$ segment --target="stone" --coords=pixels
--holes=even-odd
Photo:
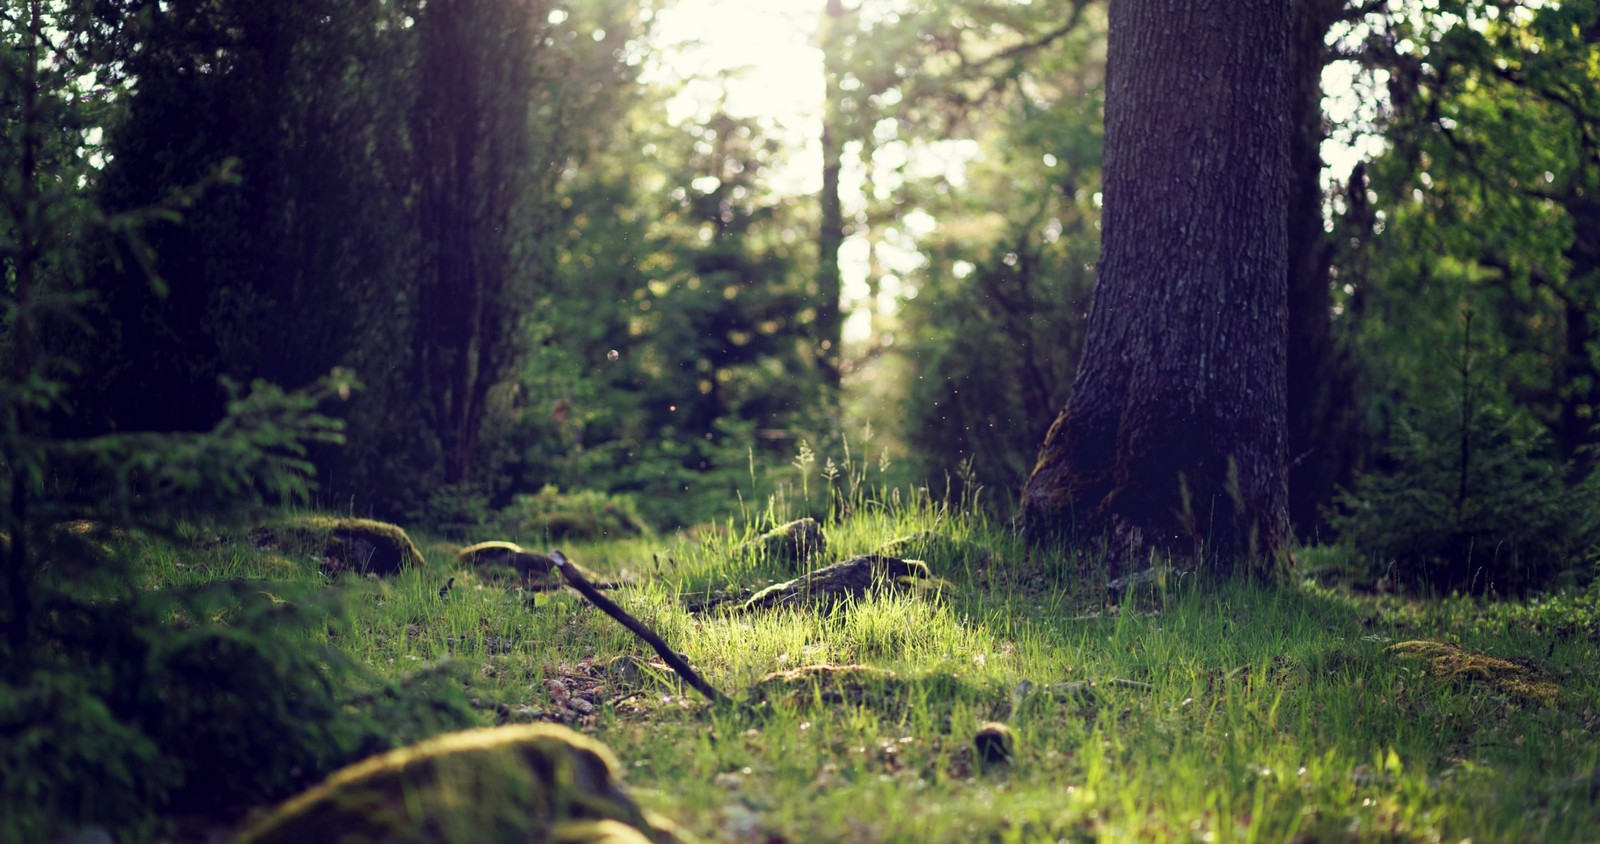
[[[299,844],[306,841],[338,841],[351,844],[459,844],[484,841],[556,841],[587,844],[665,844],[687,840],[670,822],[642,810],[619,783],[619,765],[608,748],[595,740],[555,724],[528,724],[470,730],[447,734],[367,759],[338,771],[322,783],[293,798],[245,830],[233,844]]]
[[[260,550],[278,552],[295,558],[316,557],[321,572],[331,575],[347,572],[385,576],[394,575],[409,567],[426,563],[423,556],[404,529],[390,523],[367,519],[320,516],[300,516],[264,523],[250,530],[246,536],[248,543]]]
[[[986,722],[976,732],[974,738],[974,747],[977,759],[985,765],[996,765],[1009,764],[1014,758],[1016,746],[1015,735],[1006,724],[998,722]]]
[[[739,608],[743,611],[770,609],[794,605],[827,606],[847,600],[864,598],[874,587],[919,591],[924,587],[939,587],[944,582],[932,577],[926,564],[920,561],[873,555],[867,555],[836,563],[789,581],[771,586],[755,594]]]
[[[486,579],[513,579],[523,586],[543,585],[547,583],[554,573],[555,565],[553,558],[546,554],[527,550],[514,543],[502,541],[487,541],[464,547],[457,552],[457,562],[460,567],[473,570]]]

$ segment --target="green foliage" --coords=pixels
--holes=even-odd
[[[151,829],[164,798],[181,779],[178,760],[165,756],[150,733],[119,718],[87,684],[84,675],[49,671],[31,677],[23,687],[0,681],[0,729],[9,739],[0,746],[0,759],[6,774],[0,777],[0,803],[8,807],[0,822],[0,835],[12,841],[46,841],[73,826],[91,821],[123,832],[128,840],[142,838]]]
[[[771,169],[779,162],[777,146],[758,122],[717,112],[671,126],[654,100],[639,104],[603,150],[607,154],[570,182],[566,222],[573,230],[575,246],[562,255],[558,280],[516,392],[521,414],[505,438],[509,493],[527,492],[551,483],[567,488],[585,487],[632,496],[646,520],[657,526],[687,525],[736,506],[739,491],[752,495],[751,461],[763,468],[787,459],[780,454],[824,412],[809,339],[816,311],[808,303],[808,262],[793,230],[805,224],[792,200],[766,197]]]
[[[863,83],[850,99],[847,112],[863,139],[861,157],[879,196],[868,198],[866,237],[890,245],[909,232],[921,257],[913,270],[874,267],[868,285],[897,284],[904,298],[891,312],[872,315],[883,335],[852,382],[864,396],[892,396],[893,403],[864,411],[876,427],[905,444],[907,470],[930,487],[980,482],[1006,504],[1033,467],[1036,448],[1067,397],[1083,339],[1098,243],[1104,21],[1092,6],[1010,8],[956,1],[912,3],[905,13],[872,21],[852,43],[847,72]],[[943,165],[878,169],[871,157],[881,150],[888,161],[902,155]]]
[[[226,382],[221,421],[193,433],[119,431],[99,436],[64,436],[59,426],[73,410],[63,377],[72,370],[45,341],[55,327],[82,326],[95,296],[85,285],[80,260],[92,247],[124,249],[143,266],[153,266],[143,230],[154,221],[168,222],[199,198],[200,187],[183,188],[165,203],[107,215],[89,199],[88,148],[54,134],[56,120],[76,132],[85,116],[83,44],[99,21],[75,3],[7,5],[0,99],[11,144],[0,164],[0,277],[4,283],[0,352],[0,525],[5,537],[0,576],[0,729],[7,737],[0,759],[0,839],[49,841],[94,824],[125,840],[143,839],[163,813],[224,815],[285,794],[370,741],[374,726],[341,704],[335,679],[346,664],[318,638],[330,630],[329,598],[300,587],[143,591],[127,549],[153,546],[178,511],[219,508],[243,499],[303,500],[312,489],[310,447],[340,443],[343,427],[321,409],[354,389],[353,380],[338,370],[292,393],[258,380],[247,393]],[[159,292],[160,280],[139,280]]]
[[[1460,430],[1458,421],[1434,416],[1397,421],[1381,471],[1367,475],[1356,490],[1341,493],[1329,523],[1343,541],[1377,558],[1372,576],[1445,591],[1458,588],[1478,592],[1512,592],[1545,585],[1560,571],[1591,569],[1600,548],[1600,507],[1592,489],[1568,486],[1563,482],[1564,466],[1552,460],[1549,439],[1533,420],[1498,407],[1475,415],[1468,431]],[[1468,457],[1463,466],[1463,436]]]
[[[340,409],[352,432],[345,448],[315,448],[309,457],[324,471],[327,499],[364,513],[427,514],[463,503],[432,500],[441,485],[485,500],[507,492],[496,472],[508,456],[500,440],[519,411],[512,381],[555,288],[566,184],[578,162],[603,141],[634,80],[625,49],[641,26],[638,3],[608,0],[579,3],[348,3],[320,0],[296,5],[180,0],[163,4],[104,5],[120,27],[111,52],[94,70],[135,82],[117,98],[124,107],[101,123],[110,161],[89,179],[104,205],[121,211],[159,201],[174,185],[201,179],[226,159],[237,161],[238,184],[205,196],[180,226],[156,226],[144,235],[152,251],[131,256],[125,247],[99,249],[87,268],[101,305],[54,341],[78,366],[68,388],[77,412],[61,415],[78,435],[114,429],[193,430],[207,428],[225,411],[216,376],[300,386],[338,365],[360,373],[369,387]],[[165,278],[159,291],[142,283],[146,268]]]
[[[582,540],[630,538],[650,534],[649,527],[638,514],[636,505],[630,497],[589,490],[580,490],[563,493],[554,485],[545,487],[536,494],[515,495],[510,505],[494,514],[492,522],[501,533],[528,541],[538,538],[546,540]]]

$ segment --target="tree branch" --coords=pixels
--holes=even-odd
[[[558,570],[571,586],[597,607],[631,631],[654,649],[659,656],[691,686],[715,704],[726,703],[731,700],[720,693],[705,680],[661,638],[640,621],[628,613],[598,590],[586,577],[581,570],[558,550],[552,550],[550,554]]]

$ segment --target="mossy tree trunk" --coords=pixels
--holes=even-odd
[[[1083,361],[1069,401],[1048,433],[1023,494],[1023,521],[1033,537],[1067,534],[1108,541],[1113,570],[1137,570],[1154,555],[1202,556],[1215,567],[1269,574],[1287,564],[1286,409],[1286,308],[1289,117],[1287,96],[1289,0],[1114,0],[1110,8],[1101,260]]]

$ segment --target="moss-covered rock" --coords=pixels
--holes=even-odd
[[[814,559],[821,559],[826,552],[826,538],[819,523],[815,519],[804,518],[783,524],[740,546],[737,552],[748,557],[759,558],[782,563],[792,568]]]
[[[847,600],[863,598],[874,588],[920,591],[943,588],[943,581],[933,578],[926,564],[920,561],[873,555],[868,555],[836,563],[786,582],[773,585],[754,595],[739,608],[743,611],[761,610],[795,605],[828,606]]]
[[[407,533],[401,528],[390,523],[367,519],[320,516],[301,516],[264,523],[249,531],[246,539],[257,549],[280,552],[292,557],[317,559],[320,570],[330,575],[348,571],[383,576],[395,574],[410,566],[424,564],[424,558]]]
[[[480,842],[552,842],[630,844],[648,840],[657,844],[686,840],[668,822],[642,811],[618,782],[616,760],[603,744],[556,724],[533,724],[453,732],[346,767],[312,789],[292,799],[241,833],[234,844],[297,844],[314,841],[336,841],[345,844],[464,844]]]
[[[523,586],[546,585],[556,570],[554,560],[547,554],[529,551],[514,543],[502,541],[487,541],[464,547],[457,552],[457,562],[459,567],[476,571],[480,577],[490,580],[512,580]]]
[[[1006,724],[998,722],[986,722],[974,734],[974,749],[978,760],[985,765],[996,765],[1009,764],[1015,756],[1016,744],[1015,735]]]
[[[329,533],[326,548],[326,566],[336,571],[355,571],[365,574],[392,575],[409,566],[422,564],[425,560],[404,529],[390,523],[364,519],[340,519]]]

